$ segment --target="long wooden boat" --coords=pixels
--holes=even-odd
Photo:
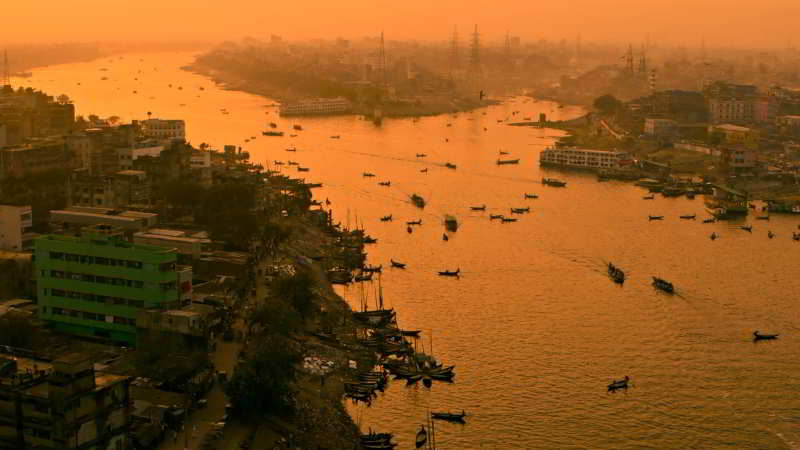
[[[499,165],[514,165],[519,163],[520,159],[507,160],[497,159],[496,164]]]
[[[460,413],[438,412],[431,412],[431,416],[433,419],[442,420],[450,422],[463,423],[465,422],[466,413],[463,411]]]
[[[541,182],[542,184],[554,187],[564,187],[568,184],[566,182],[553,178],[542,178]]]
[[[501,220],[505,217],[501,214],[490,214],[490,220]]]
[[[424,426],[424,424],[417,433],[416,436],[415,441],[415,445],[417,449],[419,449],[423,447],[427,442],[428,438],[427,437],[427,432]]]
[[[486,204],[479,206],[472,206],[471,205],[470,210],[475,211],[485,211],[486,209]]]
[[[653,277],[653,286],[658,289],[668,293],[674,293],[674,287],[672,283],[657,277]]]
[[[454,277],[458,277],[460,273],[460,268],[455,271],[451,271],[447,270],[444,271],[440,271],[437,273],[441,276]]]
[[[377,184],[381,186],[390,187],[391,185],[391,181],[385,181],[384,182],[380,182]]]
[[[446,164],[445,162],[445,167],[446,167],[450,169],[456,169],[457,167],[456,165],[448,162]]]
[[[689,215],[682,215],[681,214],[680,219],[687,219],[692,220],[696,219],[696,214],[693,214]]]
[[[364,177],[375,177],[376,175],[372,173],[368,172],[365,172],[361,175]]]
[[[525,193],[524,196],[525,199],[538,199],[538,195],[534,194],[531,194]]]
[[[762,334],[758,332],[760,331],[756,331],[753,333],[754,339],[755,341],[766,340],[776,340],[779,336],[779,334]]]
[[[422,219],[419,219],[415,221],[409,221],[405,223],[408,225],[422,225]]]
[[[610,393],[619,389],[627,389],[629,384],[629,376],[624,376],[626,377],[620,380],[612,380],[612,383],[609,384],[607,388]]]
[[[658,216],[650,215],[648,216],[649,220],[649,221],[658,220],[663,220],[664,217],[662,216]]]
[[[380,219],[383,222],[387,222],[392,221],[392,215],[387,215],[389,216],[385,216]]]
[[[511,208],[511,213],[514,214],[518,214],[529,213],[530,211],[530,207],[525,207],[527,208]]]
[[[519,219],[513,218],[502,217],[501,219],[502,223],[508,223],[515,222]]]
[[[395,268],[405,269],[406,268],[406,264],[395,261],[392,259],[390,259],[391,266]]]

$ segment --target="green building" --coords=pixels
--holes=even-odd
[[[34,248],[39,310],[39,317],[51,323],[56,330],[83,336],[104,338],[117,342],[132,344],[136,341],[136,316],[142,308],[160,308],[167,309],[179,307],[178,279],[176,271],[176,249],[130,243],[117,238],[101,234],[86,234],[80,237],[53,235],[41,236],[35,240]]]

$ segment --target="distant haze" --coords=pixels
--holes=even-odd
[[[392,0],[359,1],[355,0],[122,0],[117,2],[104,0],[4,0],[0,9],[0,47],[5,43],[81,41],[204,41],[237,40],[245,36],[264,38],[276,33],[288,40],[314,38],[356,38],[385,31],[388,38],[444,41],[456,25],[463,39],[476,23],[484,40],[490,43],[501,42],[507,31],[527,42],[540,39],[573,41],[579,32],[584,42],[643,42],[648,35],[652,42],[696,46],[704,36],[709,46],[766,47],[784,47],[789,44],[800,12],[800,0],[496,0]]]

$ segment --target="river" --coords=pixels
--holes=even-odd
[[[581,109],[517,98],[473,112],[413,119],[387,119],[380,128],[355,116],[280,119],[268,99],[218,88],[208,79],[179,69],[193,59],[189,53],[161,53],[55,66],[35,70],[31,80],[14,80],[55,95],[65,93],[73,99],[79,114],[118,115],[124,120],[152,117],[185,119],[190,143],[239,144],[258,162],[292,159],[309,168],[308,180],[325,184],[314,195],[331,200],[337,221],[362,224],[380,242],[368,248],[370,262],[388,267],[390,258],[407,263],[408,270],[384,269],[382,284],[386,301],[396,309],[402,327],[424,330],[425,343],[444,364],[456,364],[455,384],[434,383],[432,389],[395,382],[370,406],[349,406],[361,427],[395,432],[402,448],[412,448],[414,433],[428,410],[468,411],[467,425],[438,424],[437,441],[439,449],[686,448],[800,448],[797,341],[800,245],[789,238],[800,222],[797,217],[773,215],[769,223],[750,216],[742,221],[706,224],[702,197],[641,199],[647,192],[624,182],[598,182],[594,175],[540,170],[537,155],[562,132],[500,124],[516,110],[535,119],[541,111],[553,119],[577,117]],[[489,213],[508,215],[510,207],[531,207],[531,212],[506,225],[488,219]],[[630,272],[625,286],[614,285],[604,273],[609,260]],[[654,274],[676,283],[676,295],[657,293],[649,282]],[[462,225],[447,243],[442,240],[444,214],[455,215]],[[606,384],[629,374],[634,384],[627,392],[607,394]],[[754,344],[750,337],[753,330],[782,333],[778,341]],[[521,159],[520,165],[496,166],[500,148]],[[555,176],[568,182],[567,188],[549,188],[538,183],[542,176]],[[407,197],[416,191],[430,202],[423,211],[411,206]],[[276,122],[288,137],[261,137],[269,122]],[[461,268],[460,279],[440,278],[436,271]],[[352,286],[342,293],[357,306],[361,290]],[[411,234],[406,232],[405,220],[423,219]],[[487,212],[470,212],[469,206],[487,204]],[[665,215],[663,222],[648,222],[648,214]],[[296,138],[288,138],[294,124],[303,125]],[[752,234],[737,229],[745,222],[753,224]],[[699,220],[679,220],[678,215],[694,213]],[[523,193],[538,193],[538,200],[524,200]],[[392,214],[394,222],[379,222],[380,217]],[[376,178],[362,178],[362,172],[375,172]],[[445,161],[458,165],[456,171],[443,166]],[[391,187],[378,186],[379,181],[391,181]],[[709,240],[712,230],[722,238]],[[770,241],[767,230],[777,233]]]

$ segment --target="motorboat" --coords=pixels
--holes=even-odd
[[[527,208],[510,208],[512,214],[520,214],[529,213],[530,211],[530,207],[525,207]]]
[[[680,218],[682,219],[686,219],[693,220],[696,218],[696,214],[693,214],[689,215],[681,215]]]
[[[392,215],[388,215],[381,218],[380,221],[385,222],[393,221],[392,220]]]
[[[614,282],[619,284],[623,284],[625,280],[625,274],[623,270],[617,267],[611,263],[608,263],[608,273]]]
[[[626,375],[623,379],[619,380],[613,380],[607,387],[609,392],[613,392],[620,389],[627,389],[629,386],[629,377]]]
[[[378,185],[381,186],[389,187],[391,186],[391,182],[389,181],[385,181],[383,182],[379,182]]]
[[[450,422],[461,423],[465,423],[466,412],[462,411],[461,413],[437,412],[431,412],[431,418],[433,419],[442,420]]]
[[[416,156],[418,158],[423,158],[427,156],[426,154],[422,153],[417,153]]]
[[[542,178],[541,182],[542,184],[554,187],[564,187],[568,184],[566,182],[553,178]]]

